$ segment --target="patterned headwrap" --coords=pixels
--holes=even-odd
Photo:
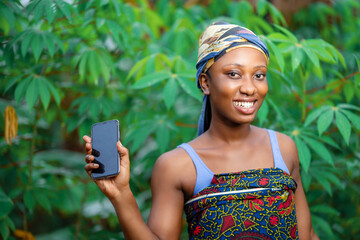
[[[206,28],[200,37],[199,42],[198,58],[196,66],[197,70],[196,77],[198,86],[200,89],[199,77],[201,73],[205,73],[214,63],[218,59],[227,52],[242,47],[249,47],[258,50],[263,54],[267,61],[269,60],[269,53],[267,48],[263,42],[251,31],[249,29],[225,22],[215,22]],[[208,97],[206,94],[203,99],[203,105],[198,126],[198,135],[200,135],[208,129],[211,118],[211,110],[210,110]]]

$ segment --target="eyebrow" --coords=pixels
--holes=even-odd
[[[231,63],[231,64],[224,65],[224,67],[230,66],[245,67],[244,65],[235,63]],[[258,65],[254,67],[255,69],[262,68],[266,68],[267,70],[267,66],[265,65]]]

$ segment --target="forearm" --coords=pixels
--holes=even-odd
[[[311,239],[312,240],[319,240],[319,238],[315,232],[313,228],[311,228],[311,233],[310,231]]]
[[[158,240],[159,239],[151,230],[148,226],[143,219],[138,206],[134,197],[131,191],[130,186],[124,190],[122,192],[119,196],[115,198],[110,200],[114,207],[120,224],[123,232],[126,239],[134,239],[139,240],[144,239],[148,240],[150,239],[154,239]]]

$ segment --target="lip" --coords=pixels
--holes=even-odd
[[[256,109],[257,105],[257,99],[251,98],[248,98],[244,99],[237,99],[233,100],[233,102],[237,101],[244,102],[254,102],[253,106],[249,108],[244,108],[240,106],[238,106],[234,104],[233,105],[238,111],[244,114],[249,115],[254,113]]]

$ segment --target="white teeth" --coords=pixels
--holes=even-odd
[[[246,102],[234,101],[234,104],[237,106],[244,108],[251,108],[254,104],[254,102]]]

